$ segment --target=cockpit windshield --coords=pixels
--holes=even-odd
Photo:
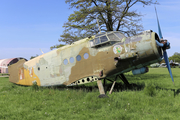
[[[115,44],[116,42],[120,42],[125,36],[121,33],[117,31],[110,31],[112,32],[101,33],[94,36],[96,37],[92,40],[90,40],[90,46],[93,47],[97,47],[111,44]]]

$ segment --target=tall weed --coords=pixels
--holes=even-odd
[[[145,96],[146,95],[151,96],[152,97],[156,95],[156,88],[154,84],[150,83],[149,84],[148,83],[144,89]]]

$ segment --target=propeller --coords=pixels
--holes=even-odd
[[[164,60],[165,60],[168,70],[172,80],[172,81],[174,85],[174,80],[172,74],[172,73],[169,62],[168,56],[166,50],[167,49],[171,48],[170,47],[170,43],[168,41],[164,41],[166,42],[162,45],[164,46],[159,46],[162,47],[163,51]],[[160,39],[164,39],[163,38],[160,26],[157,13],[156,8],[155,6],[156,18],[157,16],[158,30]]]

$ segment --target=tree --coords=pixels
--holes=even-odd
[[[61,44],[57,45],[59,44],[52,46],[50,48],[51,50],[55,48],[59,48],[65,45]]]
[[[175,60],[175,62],[179,62],[180,64],[180,53],[176,52],[175,52],[173,56],[171,56],[168,58],[170,62],[172,59],[174,63]],[[165,63],[165,62],[164,58],[160,63]]]
[[[176,52],[173,54],[176,55],[180,56],[180,53]]]
[[[31,56],[30,60],[40,55],[36,54],[36,56]]]
[[[73,11],[75,12],[69,16],[68,21],[69,22],[64,23],[64,27],[65,29],[60,37],[59,42],[64,42],[65,44],[69,44],[85,37],[88,37],[98,33],[99,31],[96,21],[96,17],[98,18],[101,31],[103,32],[112,31],[119,31],[128,36],[134,35],[143,30],[143,28],[141,24],[139,24],[140,18],[142,15],[136,12],[138,11],[134,10],[130,10],[135,4],[140,3],[144,6],[153,4],[157,4],[151,0],[66,0],[65,2],[69,4],[70,4],[70,8],[74,8],[78,10],[77,11]],[[58,47],[57,45],[51,47],[52,49]]]
[[[176,52],[175,52],[173,56],[169,57],[169,60],[172,60],[176,62],[180,62],[180,53]]]

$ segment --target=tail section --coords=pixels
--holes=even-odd
[[[38,77],[34,72],[34,70],[31,66],[31,69],[25,68],[23,67],[25,66],[23,66],[26,61],[23,59],[21,60],[16,63],[9,66],[8,68],[10,76],[9,77],[9,81],[16,84],[28,86],[34,85],[33,84],[35,81],[39,87],[40,85],[40,81]]]
[[[19,75],[20,71],[19,71],[22,67],[23,69],[23,64],[27,61],[23,59],[20,60],[16,63],[9,66],[8,67],[9,75],[10,73],[9,80],[10,82],[18,84],[17,83],[19,82],[20,74]],[[20,76],[23,77],[25,76]]]

